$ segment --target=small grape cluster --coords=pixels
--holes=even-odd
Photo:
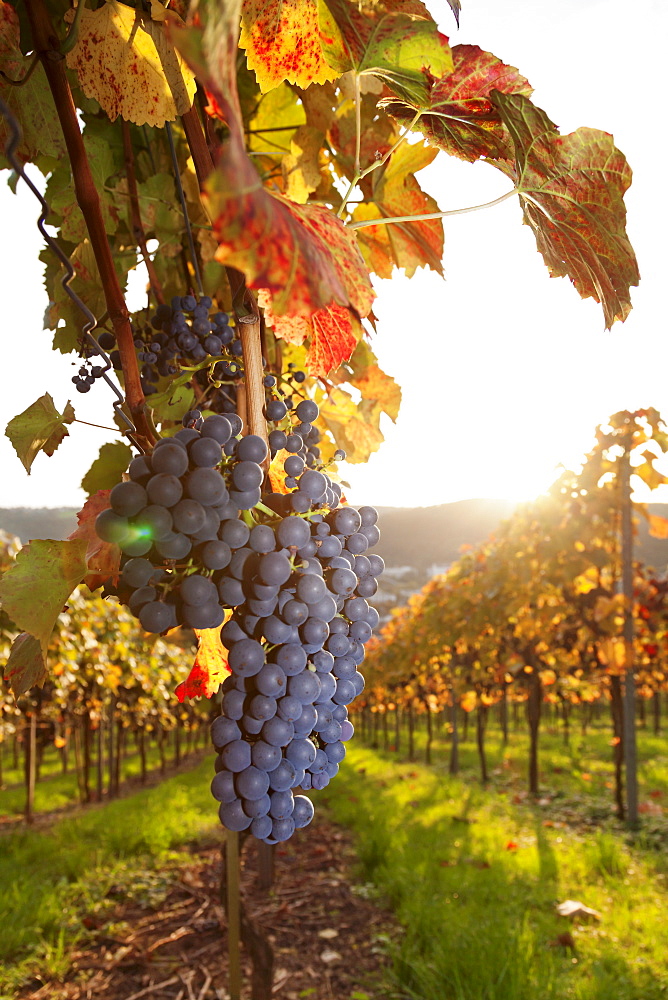
[[[376,577],[384,570],[382,558],[364,553],[379,539],[375,509],[342,507],[327,514],[313,513],[310,520],[290,514],[275,525],[259,524],[236,538],[237,546],[218,591],[235,611],[222,630],[232,673],[223,684],[222,717],[214,722],[211,735],[218,755],[211,793],[220,801],[220,820],[228,829],[249,831],[269,844],[284,841],[313,817],[312,805],[294,789],[323,789],[336,774],[345,755],[345,743],[354,733],[345,707],[364,689],[364,679],[357,669],[364,659],[364,648],[380,618],[362,594],[372,595],[377,587]]]
[[[216,365],[214,378],[218,380],[229,377],[239,378],[243,372],[241,343],[227,313],[217,310],[211,314],[213,303],[209,296],[202,296],[198,301],[193,294],[172,297],[171,305],[161,304],[141,331],[136,330],[134,343],[141,366],[140,375],[143,392],[148,396],[158,391],[156,384],[161,377],[169,377],[177,373],[181,364],[195,365],[209,358],[224,358]],[[111,352],[111,359],[115,368],[120,368],[120,360],[114,335],[105,330],[99,338],[100,347]]]
[[[105,370],[104,366],[98,365],[92,365],[88,359],[83,359],[83,362],[76,375],[72,377],[72,382],[75,386],[78,392],[83,393],[89,392],[92,386],[98,378],[100,378]]]
[[[239,513],[258,504],[264,474],[260,464],[268,454],[265,443],[257,436],[238,439],[242,421],[236,416],[213,415],[202,421],[198,411],[192,411],[185,416],[184,423],[199,423],[202,427],[186,426],[172,437],[159,440],[150,456],[139,456],[131,461],[128,481],[117,484],[110,493],[111,506],[97,517],[95,528],[100,539],[118,544],[123,554],[118,596],[130,607],[148,632],[161,632],[181,624],[200,629],[219,627],[225,618],[217,587],[217,574],[228,562],[232,552],[223,538],[223,526],[229,521],[240,526]]]

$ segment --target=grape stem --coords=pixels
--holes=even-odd
[[[405,216],[381,218],[347,223],[349,229],[358,229],[371,226],[410,222],[426,221],[464,214],[492,207],[497,205],[520,193],[518,188],[514,188],[508,192],[493,200],[482,204],[432,213]]]
[[[123,433],[119,427],[112,427],[89,422],[75,417],[74,422],[97,428],[115,432],[121,434]]]
[[[362,179],[385,164],[396,150],[402,145],[421,117],[423,111],[417,111],[415,115],[404,131],[390,149],[362,171],[360,160],[361,136],[361,99],[359,82],[360,77],[355,75],[356,119],[356,154],[354,174],[337,213],[337,217],[342,218],[343,214],[355,188]]]
[[[155,441],[147,416],[145,398],[141,384],[129,315],[114,263],[104,224],[99,197],[91,172],[63,59],[60,53],[60,42],[55,32],[44,0],[27,0],[26,7],[31,27],[34,45],[44,68],[60,122],[71,165],[77,202],[83,214],[99,272],[107,309],[114,329],[121,361],[126,402],[140,438],[150,447]]]

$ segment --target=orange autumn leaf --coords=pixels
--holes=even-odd
[[[228,663],[228,650],[223,646],[220,636],[220,627],[210,629],[194,630],[198,640],[198,649],[193,666],[186,680],[177,686],[175,692],[178,699],[181,704],[186,698],[201,697],[210,697],[214,694],[227,675],[231,672]],[[230,618],[231,612],[227,611],[226,620]]]
[[[287,494],[292,491],[286,487],[285,482],[286,475],[283,467],[283,463],[290,453],[283,449],[274,456],[269,468],[268,473],[271,488],[274,493]]]
[[[119,578],[121,551],[119,546],[112,543],[105,542],[95,533],[95,522],[98,515],[110,506],[109,498],[111,490],[99,490],[88,498],[81,511],[77,514],[78,526],[69,536],[69,540],[82,539],[87,542],[86,559],[88,571],[84,581],[92,592],[107,582],[115,586]]]
[[[273,310],[273,298],[265,288],[259,293],[258,300],[265,310],[265,320],[272,328],[277,337],[298,346],[306,341],[308,345],[304,366],[311,375],[325,377],[350,358],[362,333],[361,326],[353,312],[334,303],[317,310],[310,315],[285,314],[277,316]]]
[[[648,517],[649,523],[649,534],[653,537],[660,539],[664,539],[668,538],[668,518],[650,514]]]
[[[380,406],[383,412],[395,422],[399,412],[402,395],[400,386],[377,365],[373,364],[364,369],[359,375],[355,375],[353,383],[365,399],[373,400]]]

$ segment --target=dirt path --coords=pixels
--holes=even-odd
[[[356,885],[351,873],[355,860],[350,834],[317,817],[311,827],[275,849],[275,879],[270,892],[258,889],[256,842],[251,837],[242,853],[242,888],[249,917],[274,950],[273,997],[282,1000],[388,1000],[388,989],[380,985],[389,968],[386,945],[401,933],[390,913],[370,897],[365,887]],[[228,1000],[226,919],[220,902],[221,853],[219,847],[209,847],[196,853],[192,865],[168,874],[166,897],[158,907],[128,897],[127,887],[117,887],[118,903],[104,918],[83,918],[92,933],[85,946],[73,952],[71,969],[64,982],[35,980],[18,995],[26,1000]],[[242,999],[250,1000],[250,961],[242,950],[244,984]]]

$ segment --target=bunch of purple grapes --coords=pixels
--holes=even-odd
[[[313,513],[309,519],[292,514],[273,524],[257,524],[240,542],[227,569],[227,581],[220,584],[220,593],[235,611],[220,633],[229,653],[230,675],[223,684],[222,716],[213,723],[212,738],[218,755],[211,793],[220,801],[220,822],[230,830],[246,830],[269,844],[284,841],[313,818],[313,806],[294,790],[323,789],[336,774],[345,755],[345,743],[354,734],[346,708],[363,689],[364,680],[358,669],[364,658],[364,647],[379,619],[365,598],[375,592],[383,564],[381,557],[365,553],[379,539],[375,509],[342,507],[327,514]]]
[[[183,419],[187,425],[172,437],[160,439],[150,456],[140,456],[131,461],[128,481],[117,484],[110,493],[111,507],[98,516],[95,527],[99,538],[119,545],[123,554],[117,595],[136,615],[147,632],[161,632],[182,624],[199,630],[223,625],[225,604],[218,585],[233,553],[226,540],[230,524],[245,527],[239,516],[259,503],[264,473],[260,464],[267,456],[266,444],[257,436],[238,437],[242,421],[236,416],[213,415],[202,421],[198,411],[192,411]]]
[[[151,455],[139,456],[130,463],[129,480],[112,488],[109,508],[97,516],[96,531],[103,540],[117,543],[123,552],[117,595],[136,614],[146,631],[160,633],[182,624],[197,629],[220,628],[229,610],[233,612],[220,634],[229,652],[230,675],[223,684],[222,716],[213,723],[212,739],[218,754],[212,792],[220,803],[220,820],[229,830],[246,830],[268,843],[278,843],[309,823],[314,813],[310,800],[296,790],[323,789],[338,771],[353,730],[346,708],[365,686],[359,669],[379,614],[368,604],[384,566],[380,557],[368,551],[380,539],[375,509],[341,506],[341,490],[312,449],[318,406],[308,398],[295,403],[271,398],[266,405],[266,420],[287,425],[269,432],[270,452],[288,451],[283,464],[288,493],[263,492],[268,445],[257,435],[241,436],[242,424],[237,414],[213,414],[204,420],[196,409],[185,415],[182,429],[157,443]]]
[[[223,358],[216,366],[214,378],[221,381],[225,378],[240,378],[243,372],[241,343],[227,313],[219,310],[212,311],[213,303],[209,296],[202,296],[198,301],[193,294],[172,297],[171,305],[161,304],[141,331],[136,330],[134,343],[141,366],[140,374],[143,391],[148,396],[157,391],[156,384],[161,377],[172,377],[182,365],[196,365],[208,358]],[[110,352],[114,367],[120,369],[120,360],[114,335],[105,330],[99,337],[100,347]]]

